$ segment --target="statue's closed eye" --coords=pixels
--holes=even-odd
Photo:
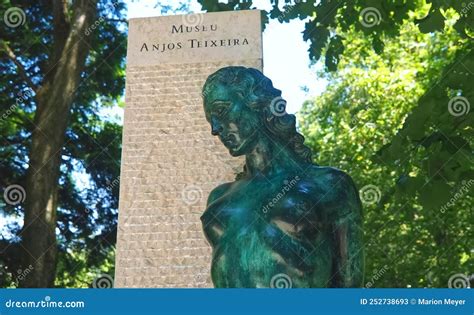
[[[215,110],[213,111],[214,113],[217,117],[221,117],[227,113],[230,107],[230,104],[226,103],[219,103],[219,105],[217,105]]]

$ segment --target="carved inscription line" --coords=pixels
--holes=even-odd
[[[191,38],[185,41],[181,41],[166,43],[150,43],[145,42],[141,45],[140,52],[158,52],[162,53],[168,51],[179,50],[185,48],[191,48],[189,49],[200,48],[227,47],[249,45],[248,39],[244,37],[245,38],[232,38],[218,39],[200,40],[195,38]],[[218,30],[217,24],[205,25],[187,26],[180,24],[182,25],[171,25],[171,34],[214,32]]]

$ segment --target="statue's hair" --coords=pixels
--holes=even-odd
[[[256,69],[239,66],[230,66],[219,69],[208,77],[204,85],[202,93],[204,100],[215,84],[222,84],[237,93],[244,101],[248,107],[262,115],[264,125],[268,131],[279,139],[281,143],[293,151],[302,161],[312,163],[311,150],[304,143],[304,138],[296,129],[296,119],[294,115],[286,113],[286,102],[281,96],[281,91],[273,87],[272,81]]]

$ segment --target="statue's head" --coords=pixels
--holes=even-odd
[[[203,91],[204,108],[207,119],[211,126],[211,133],[219,138],[233,156],[245,155],[253,151],[260,137],[270,137],[275,141],[295,152],[296,156],[307,162],[311,162],[311,151],[303,143],[305,138],[296,131],[295,116],[285,113],[286,103],[281,97],[281,91],[273,87],[271,80],[256,69],[237,66],[223,67],[209,76],[204,84]]]

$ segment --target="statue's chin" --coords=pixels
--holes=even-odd
[[[241,156],[246,154],[247,149],[245,145],[244,146],[245,142],[244,144],[240,145],[237,147],[228,147],[229,152],[231,156],[236,157]]]
[[[247,154],[248,151],[249,153],[254,139],[248,138],[236,146],[233,146],[227,147],[231,155],[235,157],[240,156]]]
[[[233,156],[235,157],[240,156],[243,154],[237,150],[234,149],[236,148],[227,148],[229,149],[229,153]]]

